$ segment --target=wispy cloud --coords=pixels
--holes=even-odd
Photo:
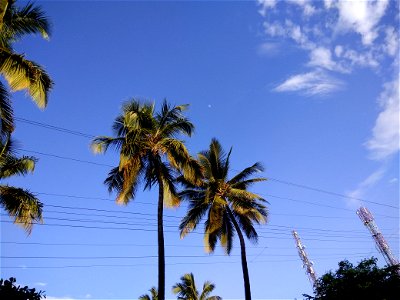
[[[39,286],[42,287],[47,286],[47,283],[41,282],[35,282],[34,284],[35,286]]]
[[[46,299],[49,300],[79,300],[76,298],[72,298],[68,296],[62,297],[56,297],[50,296],[46,296]]]
[[[319,95],[326,95],[338,90],[343,87],[343,82],[328,75],[322,71],[314,71],[306,73],[294,75],[290,77],[282,83],[277,86],[273,91],[282,92],[300,92],[306,95],[312,96]]]
[[[280,47],[279,43],[271,42],[265,42],[258,47],[257,51],[259,55],[266,56],[274,56],[279,54],[279,51]]]
[[[399,90],[399,80],[395,80],[385,84],[383,90],[378,99],[382,109],[377,118],[374,126],[372,130],[372,137],[367,141],[366,146],[370,152],[370,158],[378,160],[382,160],[387,158],[398,152],[400,148],[399,115],[400,117],[399,103],[400,99]]]
[[[360,183],[359,184],[354,190],[347,192],[347,196],[349,197],[348,205],[352,207],[358,207],[362,205],[362,204],[361,200],[357,200],[362,198],[366,192],[378,182],[381,180],[384,175],[386,171],[386,169],[385,168],[381,168],[371,174]]]

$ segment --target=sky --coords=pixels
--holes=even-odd
[[[44,66],[55,82],[47,108],[41,112],[23,92],[13,93],[13,100],[17,125],[14,136],[19,142],[20,155],[33,155],[39,159],[34,174],[21,178],[11,178],[7,183],[26,188],[38,195],[44,206],[44,225],[36,225],[29,236],[1,211],[1,278],[16,277],[18,283],[46,291],[47,299],[136,299],[157,284],[156,191],[143,191],[126,207],[118,206],[103,184],[108,171],[118,163],[118,154],[94,155],[90,150],[90,143],[94,136],[111,134],[111,126],[123,103],[134,97],[154,102],[158,108],[164,98],[174,104],[190,104],[187,115],[195,125],[195,134],[185,142],[193,155],[207,148],[212,137],[217,137],[226,150],[233,146],[231,158],[232,175],[257,161],[264,163],[267,181],[254,186],[253,190],[268,199],[269,221],[258,228],[259,244],[246,243],[253,299],[302,299],[302,294],[313,292],[296,250],[292,230],[297,230],[318,276],[336,268],[339,261],[345,259],[355,264],[364,258],[375,256],[382,267],[386,263],[355,211],[361,206],[367,206],[395,256],[399,255],[399,1],[312,1],[302,0],[282,1],[112,1],[54,1],[38,2],[54,23],[51,38],[48,42],[36,36],[25,38],[15,45],[16,50]],[[187,206],[183,203],[179,208],[165,210],[166,278],[166,297],[174,299],[171,288],[184,273],[193,272],[199,287],[206,279],[216,283],[215,294],[227,299],[243,299],[244,295],[238,240],[230,256],[226,256],[219,246],[211,256],[203,251],[202,226],[180,241],[178,226]]]

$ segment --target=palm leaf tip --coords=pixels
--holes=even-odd
[[[104,153],[104,148],[102,144],[97,142],[98,141],[93,141],[90,146],[91,149],[94,154],[100,154]]]

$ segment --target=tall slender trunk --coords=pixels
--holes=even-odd
[[[165,255],[164,243],[163,220],[163,202],[164,194],[163,183],[160,177],[158,183],[159,188],[158,211],[158,300],[165,300]]]
[[[245,244],[244,238],[240,228],[234,216],[229,207],[228,206],[227,210],[233,224],[238,235],[240,243],[241,251],[241,257],[243,276],[244,281],[245,297],[246,300],[251,300],[251,293],[249,276],[247,262]]]

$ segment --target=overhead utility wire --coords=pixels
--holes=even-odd
[[[308,236],[320,236],[337,237],[344,238],[359,239],[359,238],[363,239],[369,237],[368,235],[363,233],[359,234],[355,231],[343,231],[325,230],[323,233],[319,232],[308,231]],[[72,222],[87,223],[91,223],[112,224],[117,225],[140,226],[146,226],[147,229],[150,225],[156,227],[158,224],[144,223],[135,223],[117,222],[100,220],[86,219],[78,219],[62,218],[49,217],[45,218],[48,220],[67,221]],[[289,236],[291,234],[284,229],[276,228],[265,228],[268,230],[258,230],[259,233],[263,234],[272,234],[285,235]],[[164,227],[169,228],[178,228],[177,224],[171,225],[164,224]],[[345,235],[348,234],[352,234],[352,233],[357,235]],[[313,228],[308,230],[314,230]],[[340,235],[338,234],[343,233]]]
[[[156,247],[158,244],[144,244],[122,243],[59,243],[37,242],[28,242],[6,241],[0,241],[0,244],[10,244],[23,245],[46,246],[63,246],[61,247],[70,246],[77,246],[82,247],[80,246],[97,247]],[[365,247],[347,247],[345,248],[341,247],[337,248],[331,247],[313,247],[313,250],[350,250],[348,249],[357,250],[365,250]],[[172,244],[165,244],[166,247],[196,248],[205,248],[201,245],[194,245]],[[273,250],[278,249],[293,250],[293,247],[265,247],[266,250]],[[255,246],[250,246],[250,245],[245,248],[254,249],[258,249],[261,247]]]
[[[349,196],[335,192],[325,190],[318,188],[311,187],[306,185],[300,184],[295,183],[275,178],[271,177],[268,177],[268,180],[277,182],[283,184],[294,186],[296,187],[314,191],[317,192],[326,194],[343,198],[356,200],[361,201],[367,203],[383,206],[390,207],[390,208],[399,209],[399,208],[400,207],[391,205],[379,203],[374,201],[371,201],[355,197]]]
[[[359,198],[350,196],[335,192],[329,191],[322,189],[313,187],[284,180],[272,177],[268,177],[269,181],[274,181],[279,183],[294,186],[300,188],[311,190],[317,192],[323,193],[343,198],[356,200],[372,204],[389,207],[395,209],[399,209],[399,207],[391,205],[385,204],[380,203]],[[80,136],[90,138],[95,138],[95,135],[84,133],[77,131],[64,128],[44,123],[34,121],[19,117],[15,117],[16,120],[25,123],[49,129],[55,130],[61,132]]]
[[[158,255],[129,256],[10,256],[4,255],[6,256],[0,256],[1,259],[75,259],[79,260],[83,259],[87,260],[98,259],[139,259],[154,258],[158,258]],[[164,257],[169,258],[207,258],[211,257],[206,253],[202,255],[167,255]],[[296,254],[271,254],[268,256],[281,257],[296,257]],[[331,253],[333,254],[328,254],[320,255],[317,257],[335,257],[339,255],[344,255],[342,254]],[[369,252],[365,253],[353,253],[348,256],[368,255]],[[225,257],[228,255],[222,254],[213,254],[212,257]],[[240,257],[240,254],[231,254],[230,257]],[[248,257],[253,257],[258,255],[250,255],[249,253]]]
[[[345,208],[341,208],[323,204],[316,203],[308,201],[278,196],[267,193],[259,193],[260,195],[265,196],[296,202],[304,203],[316,206],[326,207],[347,211],[354,213],[354,211],[350,209]],[[97,197],[89,197],[73,195],[63,194],[48,193],[37,191],[34,192],[39,195],[41,194],[44,195],[63,197],[82,199],[102,200],[109,201],[113,201],[115,200],[105,198]],[[378,216],[397,219],[399,217],[383,215],[379,214],[374,215]],[[135,201],[136,203],[140,203],[143,204],[147,202],[145,202]],[[149,203],[146,205],[156,205],[158,204]]]
[[[96,136],[89,134],[78,131],[68,129],[61,127],[56,126],[27,119],[19,117],[15,117],[14,119],[20,122],[49,129],[61,132],[78,136],[81,136],[87,138],[93,138]]]
[[[53,223],[49,224],[45,223],[44,224],[40,223],[32,223],[37,226],[58,227],[81,228],[86,229],[90,229],[113,230],[123,230],[134,231],[153,232],[157,232],[157,229],[138,228],[122,227],[111,227],[89,226],[82,225],[64,224]],[[258,238],[269,239],[291,240],[291,238],[284,238],[290,234],[280,233],[264,232],[267,234],[282,235],[285,237],[279,236],[272,236],[258,235]],[[303,240],[326,242],[350,242],[345,240],[329,239],[308,238]],[[5,220],[1,220],[0,223],[19,223],[17,222],[9,221]],[[192,231],[191,234],[205,235],[204,233],[196,231]],[[164,233],[178,233],[178,231],[165,230]],[[358,240],[355,242],[361,242],[370,243],[370,240]]]

